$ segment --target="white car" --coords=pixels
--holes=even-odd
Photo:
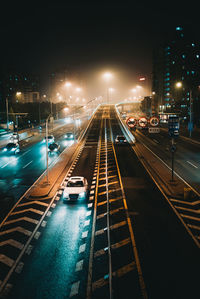
[[[69,179],[63,193],[63,200],[66,201],[82,201],[88,198],[88,184],[87,179],[81,176],[74,176]]]

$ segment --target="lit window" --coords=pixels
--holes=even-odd
[[[170,75],[170,74],[169,72],[164,75],[168,76]]]
[[[176,27],[176,31],[181,31],[182,29],[182,27]]]
[[[191,75],[192,73],[194,76],[195,72],[196,71],[191,71]]]
[[[192,43],[192,47],[195,47],[195,45],[196,44]]]
[[[196,58],[199,58],[199,55],[197,53]]]
[[[175,64],[175,61],[172,61],[172,64]]]
[[[186,55],[184,54],[183,53],[182,58],[185,59]]]

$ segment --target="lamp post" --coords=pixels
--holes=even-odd
[[[47,184],[49,184],[49,180],[48,165],[48,121],[51,116],[52,116],[50,113],[46,120],[46,174]]]
[[[107,100],[107,104],[109,104],[109,89],[108,85],[109,81],[112,77],[112,74],[109,72],[107,72],[103,74],[103,76],[105,79],[107,84],[106,91],[107,97],[106,95]]]
[[[9,117],[8,110],[9,112],[8,105],[8,99],[6,96],[6,113],[7,119],[6,117],[7,125],[7,131],[9,131]]]

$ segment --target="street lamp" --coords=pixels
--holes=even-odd
[[[190,120],[188,126],[189,133],[189,137],[193,136],[192,135],[193,124],[192,121],[192,91],[190,88],[189,92],[189,96],[190,108],[189,116],[190,114]],[[182,82],[178,82],[174,85],[178,88],[184,87],[183,86]]]
[[[104,79],[105,78],[107,85],[107,105],[109,102],[109,89],[108,84],[111,78],[112,78],[112,74],[109,72],[105,72],[103,75]]]
[[[67,81],[64,86],[67,88],[67,93],[66,100],[67,104],[68,104],[67,100],[68,102],[68,98],[70,98],[69,95],[69,89],[72,85],[72,83],[68,81]]]

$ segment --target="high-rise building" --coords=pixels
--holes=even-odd
[[[156,94],[154,95],[157,111],[162,110],[170,112],[176,112],[182,117],[189,120],[191,112],[192,110],[193,120],[198,122],[198,116],[196,112],[200,107],[200,95],[199,91],[200,79],[200,43],[193,41],[190,34],[185,32],[182,27],[176,27],[175,31],[172,35],[170,40],[156,49],[155,48],[153,59],[153,70],[152,91]],[[179,81],[179,87],[176,85]]]
[[[35,102],[39,101],[40,97],[40,88],[39,79],[37,76],[20,74],[14,72],[10,72],[8,73],[0,76],[0,102],[4,102],[6,98],[7,98],[9,102],[19,102],[24,103],[31,102]]]

